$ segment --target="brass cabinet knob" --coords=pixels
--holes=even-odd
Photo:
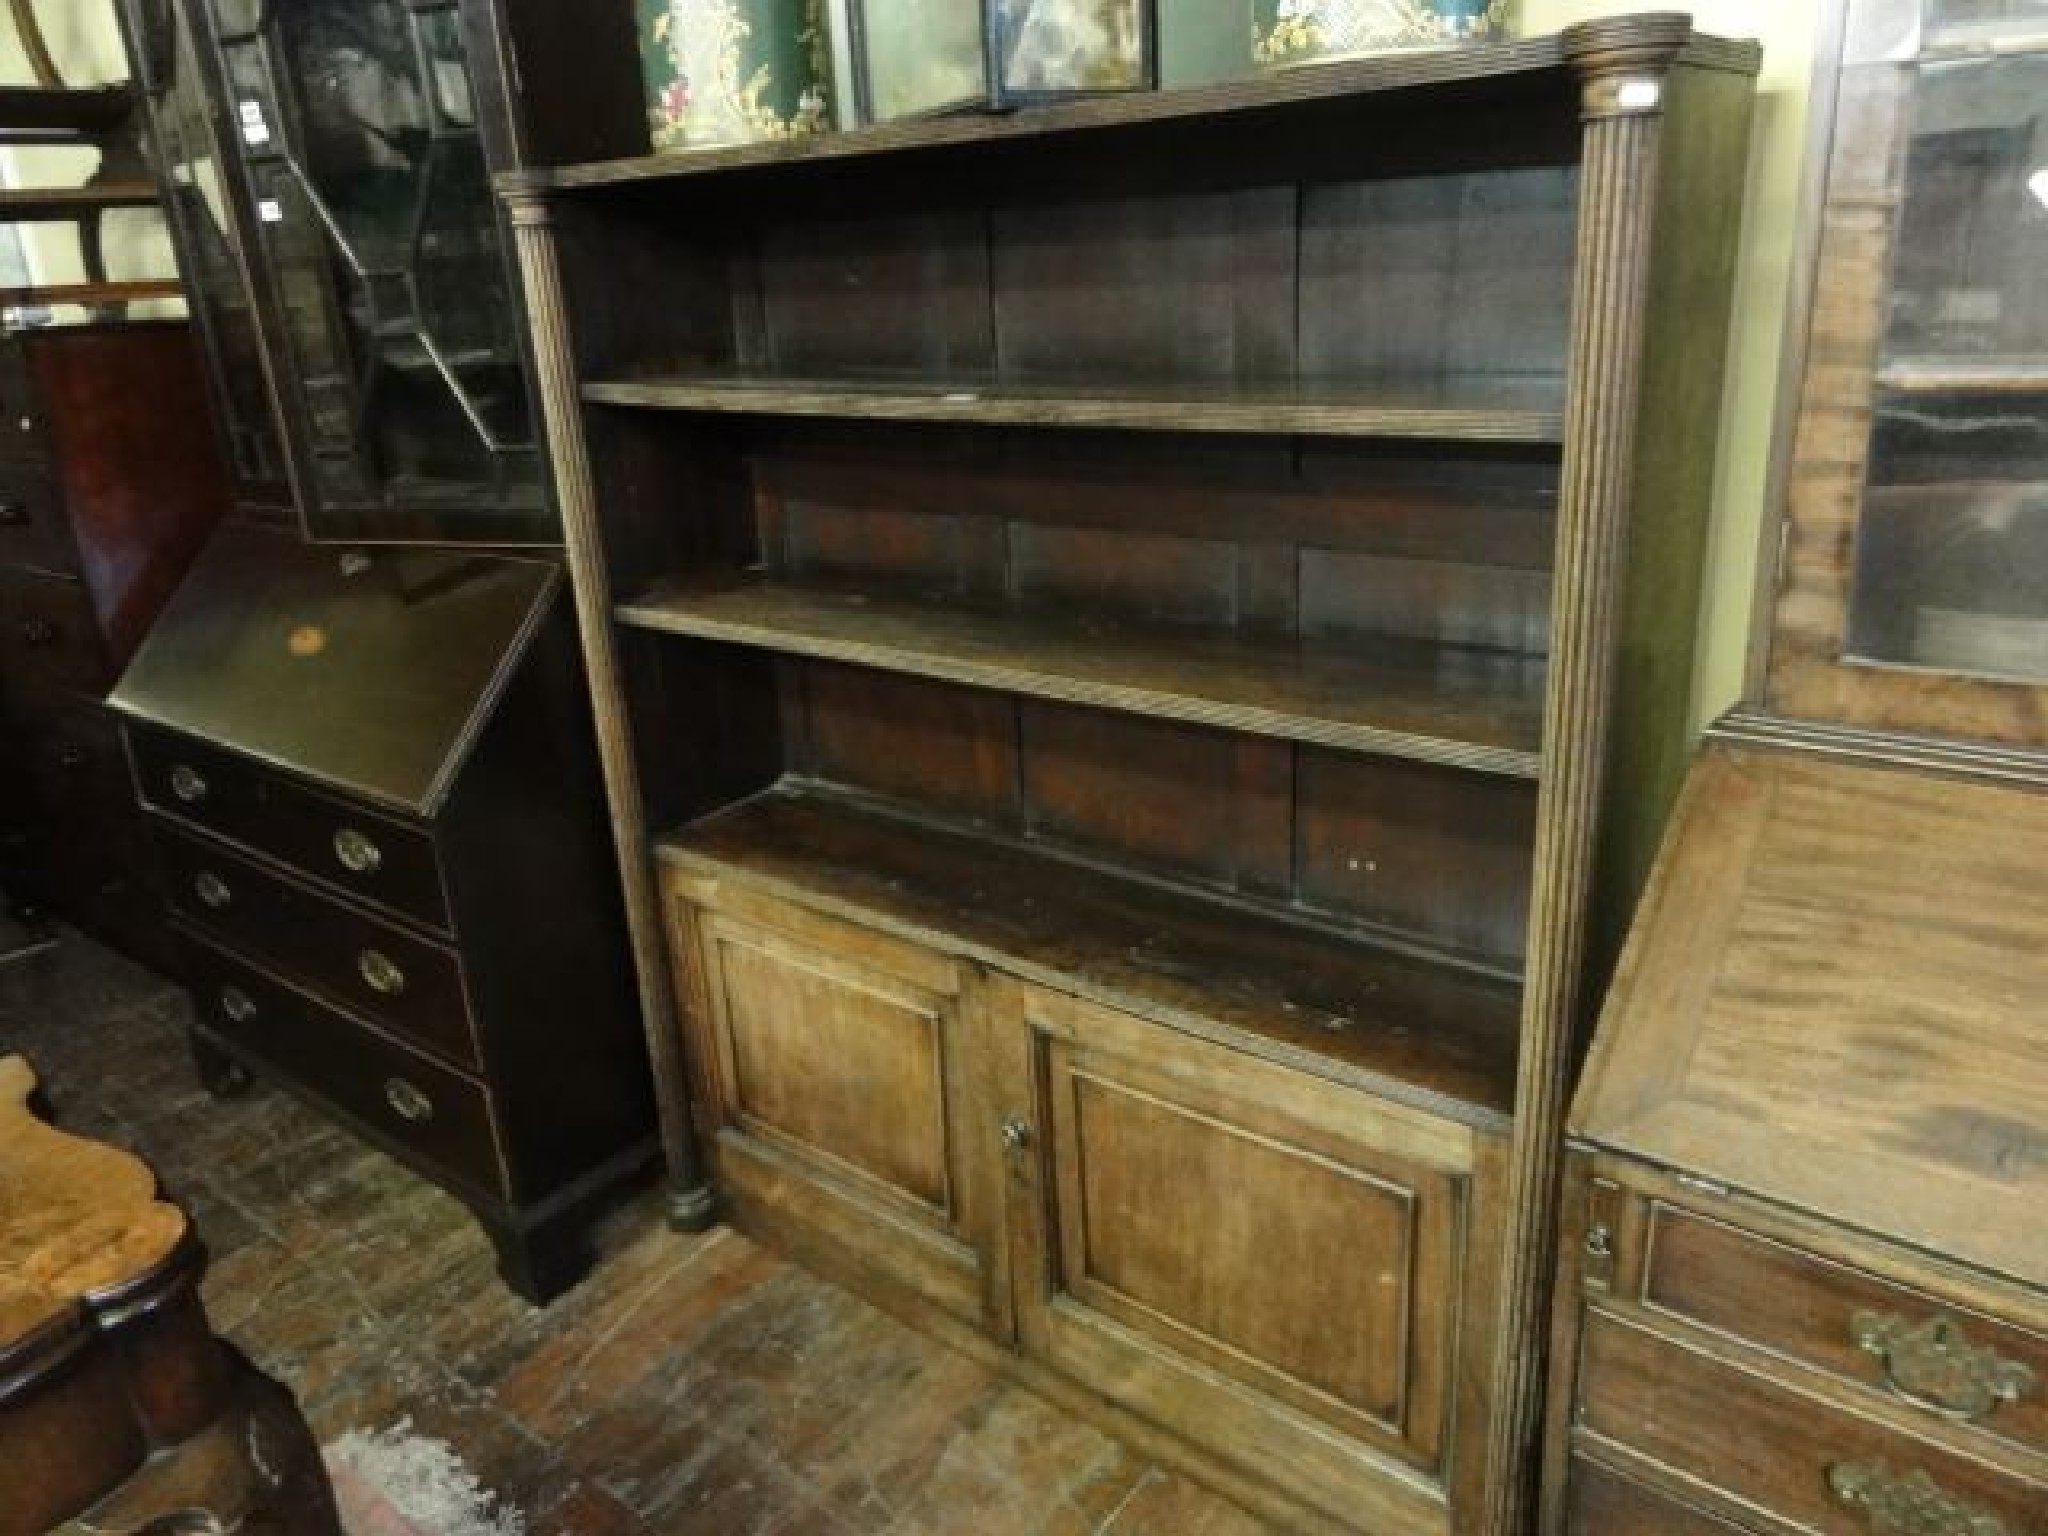
[[[57,630],[55,624],[48,620],[39,618],[23,621],[20,627],[20,634],[26,643],[33,646],[46,646],[51,644],[57,639]]]
[[[200,903],[210,909],[218,910],[227,907],[232,899],[232,891],[223,879],[211,871],[201,871],[193,878],[193,890]]]
[[[428,1095],[411,1083],[401,1078],[391,1078],[384,1084],[384,1093],[387,1104],[400,1118],[415,1124],[429,1122],[434,1116],[434,1106]]]
[[[367,875],[379,871],[382,861],[382,851],[371,838],[355,828],[343,827],[335,832],[332,839],[332,847],[337,860],[345,870],[358,875]]]
[[[1998,1517],[1972,1506],[1944,1490],[1924,1470],[1895,1475],[1883,1462],[1843,1461],[1828,1466],[1826,1476],[1830,1492],[1842,1507],[1862,1511],[1874,1536],[2006,1536],[2006,1526]]]
[[[1596,1224],[1587,1231],[1584,1244],[1587,1255],[1598,1260],[1612,1257],[1614,1251],[1612,1230],[1604,1224]]]
[[[1021,1118],[1011,1118],[1003,1124],[1000,1134],[1005,1147],[1012,1152],[1023,1152],[1031,1146],[1034,1138],[1033,1128],[1029,1122]]]
[[[26,527],[30,521],[30,512],[26,503],[15,500],[0,500],[0,527]]]
[[[255,1017],[258,1011],[257,1006],[247,993],[230,984],[221,990],[219,1000],[222,1011],[231,1020],[237,1023],[247,1023]]]
[[[367,986],[381,995],[396,996],[405,990],[406,978],[401,968],[385,954],[375,949],[366,949],[359,954],[357,962],[358,974]]]
[[[206,798],[209,791],[208,782],[198,770],[181,763],[172,767],[169,776],[170,787],[175,798],[184,804],[196,803]]]

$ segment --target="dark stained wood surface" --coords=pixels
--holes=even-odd
[[[949,951],[988,958],[1048,986],[1065,988],[1489,1130],[1500,1130],[1513,1090],[1518,989],[1513,985],[1164,887],[1104,873],[1052,856],[903,819],[823,792],[778,790],[661,839],[657,850],[672,865],[711,876],[758,880],[802,902]]]
[[[770,141],[736,147],[560,167],[505,180],[515,185],[571,189],[663,181],[770,167],[868,158],[924,150],[1173,122],[1212,115],[1257,114],[1268,117],[1291,106],[1306,108],[1368,92],[1435,90],[1447,93],[1528,82],[1569,96],[1574,82],[1565,67],[1568,50],[1556,35],[1477,47],[1392,56],[1272,74],[1250,81],[1103,98],[1000,115],[965,114],[876,125],[848,132]],[[1699,36],[1686,47],[1686,62],[1700,67],[1754,73],[1758,56],[1755,44]]]
[[[1544,671],[1542,659],[1395,639],[1323,645],[1117,621],[1042,609],[995,612],[894,594],[770,581],[667,582],[620,607],[621,622],[655,631],[757,647],[1051,699],[1525,778],[1538,773]]]
[[[1208,384],[1178,379],[1147,386],[1110,377],[1059,381],[969,373],[928,376],[803,377],[733,372],[587,379],[582,398],[600,405],[805,418],[1115,428],[1135,430],[1557,444],[1563,429],[1563,379],[1549,374],[1391,377],[1378,380]]]
[[[2048,994],[2048,889],[2039,877],[2040,850],[2048,846],[2048,794],[1947,781],[1914,772],[1832,764],[1712,747],[1695,767],[1614,989],[1572,1118],[1576,1132],[1594,1145],[1667,1165],[2033,1284],[2048,1285],[2048,1235],[2038,1217],[2048,1196],[2048,1037],[2038,1001]]]

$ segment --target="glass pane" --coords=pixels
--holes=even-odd
[[[1919,356],[1992,357],[2048,353],[2048,285],[2039,276],[2048,266],[2048,56],[1926,66],[1915,85],[1904,204],[1898,221],[1888,353],[1896,364]]]
[[[237,475],[247,482],[272,483],[282,479],[282,466],[249,299],[237,258],[237,238],[228,207],[228,186],[214,147],[206,92],[189,30],[177,27],[173,88],[160,104],[157,121],[166,157],[171,217],[178,223],[189,268],[188,295],[209,344],[215,382]]]
[[[346,536],[354,513],[424,508],[540,507],[538,465],[513,321],[514,303],[455,5],[421,0],[303,0],[273,9],[272,92],[289,116],[270,120],[282,141],[268,181],[267,234],[300,367],[320,506],[313,510],[317,531]]]
[[[1967,28],[1992,30],[2033,32],[2036,28],[2048,27],[2048,0],[1928,0],[1928,20],[1931,27],[1939,31]]]

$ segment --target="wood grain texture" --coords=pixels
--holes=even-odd
[[[590,463],[575,391],[575,358],[548,209],[540,198],[508,198],[555,484],[620,878],[675,1217],[680,1224],[700,1226],[711,1217],[710,1195],[700,1166],[677,1035],[673,992],[664,960],[664,937],[648,850],[649,836],[612,622],[613,596],[609,563],[599,523]]]
[[[504,192],[524,186],[592,189],[744,172],[781,165],[795,167],[1070,134],[1215,116],[1268,113],[1293,106],[1311,111],[1319,104],[1366,93],[1438,89],[1447,93],[1521,77],[1568,87],[1565,46],[1554,36],[1484,47],[1385,57],[1271,75],[1255,80],[1162,92],[1114,96],[996,116],[967,115],[882,124],[850,132],[771,141],[725,149],[570,166],[500,180]],[[1758,60],[1756,45],[1702,36],[1688,41],[1687,62],[1698,67],[1753,74]],[[1616,38],[1640,30],[1656,35],[1659,17],[1634,17],[1609,30]]]
[[[0,1361],[83,1302],[112,1291],[160,1266],[187,1236],[186,1217],[174,1206],[157,1200],[155,1175],[132,1154],[55,1130],[32,1112],[29,1102],[37,1081],[27,1062],[17,1056],[0,1057]]]
[[[1510,1164],[1501,1307],[1492,1377],[1496,1394],[1484,1449],[1491,1468],[1484,1507],[1472,1525],[1479,1536],[1513,1536],[1529,1523],[1543,1378],[1546,1306],[1553,1262],[1563,1120],[1575,1033],[1585,1012],[1590,923],[1614,694],[1638,443],[1633,428],[1641,395],[1659,186],[1660,113],[1619,108],[1620,84],[1631,79],[1656,79],[1661,104],[1670,69],[1689,31],[1682,17],[1664,17],[1651,26],[1590,23],[1564,33],[1565,47],[1581,77],[1586,116],[1573,316],[1573,365],[1560,510],[1544,740],[1551,756],[1539,793],[1513,1156]]]
[[[1474,375],[1465,378],[1391,377],[1380,383],[1234,383],[1212,386],[1177,379],[1148,388],[1097,378],[1067,382],[949,371],[938,376],[832,378],[733,373],[587,379],[580,392],[587,402],[606,406],[779,417],[1247,434],[1294,434],[1365,438],[1556,444],[1563,429],[1557,402],[1561,381],[1554,376]]]
[[[817,791],[772,793],[661,840],[662,860],[709,880],[752,881],[833,914],[948,953],[962,954],[1163,1022],[1486,1129],[1498,1130],[1512,1082],[1515,987],[1449,966],[1382,950],[1215,900],[1099,872],[1041,853],[863,808],[858,803]]]
[[[2037,1287],[2048,1283],[2048,1243],[2031,1215],[2048,1195],[2048,1127],[2042,1116],[2048,1045],[2034,1002],[2048,987],[2040,934],[2048,925],[2033,854],[2048,836],[2048,798],[2032,792],[1716,747],[1702,757],[1610,1003],[1574,1114],[1574,1129],[1594,1144],[1671,1165],[1864,1230],[1878,1231]],[[1701,912],[1719,913],[1702,940]]]
[[[997,612],[874,591],[775,582],[715,580],[666,582],[618,607],[622,622],[660,632],[752,646],[1014,693],[1526,778],[1541,767],[1538,725],[1543,669],[1540,659],[1399,640],[1316,646],[1044,611]]]

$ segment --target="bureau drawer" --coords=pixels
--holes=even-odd
[[[2048,1486],[1869,1419],[1595,1309],[1589,1309],[1583,1336],[1576,1417],[1585,1430],[1822,1536],[1864,1536],[1891,1531],[1954,1531],[1969,1536],[2039,1536],[2048,1504]]]
[[[19,344],[0,342],[0,461],[41,461],[47,457],[47,429],[43,411],[31,382],[27,361]]]
[[[27,763],[31,816],[53,830],[74,830],[89,823],[110,819],[110,812],[124,813],[119,819],[133,823],[139,819],[127,781],[117,726],[101,704],[66,697],[43,709],[24,712],[15,723],[23,736]]]
[[[138,790],[145,803],[263,854],[352,896],[447,932],[451,923],[435,845],[429,834],[336,797],[295,784],[242,759],[186,737],[141,725],[130,725],[129,734]]]
[[[1740,1536],[1740,1528],[1682,1505],[1582,1456],[1572,1459],[1566,1536]]]
[[[156,827],[168,897],[175,912],[206,934],[285,973],[338,1004],[472,1067],[480,1060],[468,1012],[460,965],[456,954],[273,874],[223,848],[160,825]]]
[[[1984,1433],[2048,1453],[2048,1339],[1913,1290],[1675,1207],[1654,1207],[1643,1288],[1647,1304],[1696,1324],[1917,1406],[1950,1421],[1973,1423]]]
[[[29,567],[50,572],[76,574],[78,569],[76,549],[62,500],[46,470],[38,466],[0,464],[0,565]]]
[[[405,1152],[475,1188],[504,1198],[513,1196],[489,1095],[480,1084],[391,1040],[189,932],[181,932],[181,947],[197,1017],[206,1030],[296,1083],[362,1125],[382,1134]]]
[[[0,666],[12,684],[33,695],[60,689],[98,697],[112,684],[112,671],[101,641],[90,598],[82,582],[70,578],[15,569],[0,569]]]

